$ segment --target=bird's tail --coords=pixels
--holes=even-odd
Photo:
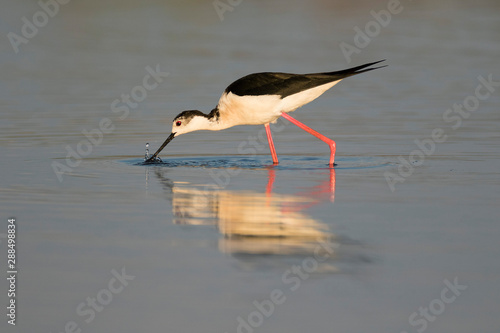
[[[386,65],[376,67],[368,68],[366,68],[379,63],[385,61],[385,59],[379,61],[366,64],[351,68],[339,71],[329,72],[323,73],[319,73],[316,75],[325,75],[334,78],[335,80],[339,80],[347,77],[363,73],[369,71],[388,66]]]

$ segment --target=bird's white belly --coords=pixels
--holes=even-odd
[[[223,128],[226,128],[238,125],[260,125],[273,122],[280,117],[282,112],[291,112],[315,99],[340,81],[332,82],[313,88],[282,98],[278,95],[239,96],[229,92],[228,94],[224,93],[219,100],[218,108],[221,115],[220,121]]]
[[[219,102],[218,108],[221,115],[221,122],[229,127],[239,125],[257,125],[266,124],[274,121],[282,114],[277,107],[281,100],[279,95],[240,96],[236,95],[231,92],[222,96]]]
[[[338,80],[306,90],[300,92],[292,95],[288,96],[281,100],[279,107],[282,111],[287,113],[291,112],[304,105],[316,99],[326,91],[336,85],[341,80]]]

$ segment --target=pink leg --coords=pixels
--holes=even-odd
[[[306,131],[321,140],[329,145],[331,153],[330,156],[330,163],[328,163],[332,166],[334,165],[334,161],[336,149],[336,145],[334,141],[328,138],[295,119],[286,113],[284,111],[282,114],[283,117],[302,129]]]
[[[271,131],[268,123],[264,125],[265,127],[267,136],[271,153],[274,165],[279,163],[273,141]]]

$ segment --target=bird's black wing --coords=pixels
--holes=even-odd
[[[337,81],[341,79],[385,66],[370,68],[365,68],[380,62],[379,61],[340,71],[323,73],[303,74],[297,74],[270,72],[257,73],[248,75],[235,81],[226,88],[225,93],[231,92],[236,95],[240,96],[244,96],[248,95],[252,96],[265,95],[278,95],[282,98],[331,82]]]

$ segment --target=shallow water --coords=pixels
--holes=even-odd
[[[498,261],[500,160],[499,117],[500,87],[480,88],[480,94],[491,93],[464,115],[442,118],[455,103],[471,103],[482,78],[499,81],[499,6],[496,1],[401,2],[402,10],[347,62],[338,44],[342,42],[354,45],[355,30],[373,20],[370,11],[387,10],[388,1],[341,2],[309,1],[242,2],[219,18],[211,1],[69,2],[15,53],[7,37],[0,41],[1,170],[0,201],[3,222],[0,233],[0,266],[7,271],[7,218],[17,219],[17,330],[21,332],[62,332],[80,329],[84,332],[331,332],[499,332],[498,318],[500,266]],[[164,163],[143,165],[145,143],[153,153],[170,133],[171,120],[183,109],[212,110],[226,85],[245,74],[262,71],[311,72],[341,69],[386,58],[388,67],[344,80],[322,96],[292,115],[337,142],[336,168],[328,168],[328,146],[283,120],[273,133],[280,164],[273,167],[262,127],[242,126],[219,132],[196,132],[174,139],[160,155]],[[23,15],[29,19],[41,8],[36,2],[3,3],[0,24],[3,34],[21,33]],[[152,71],[164,72],[153,89],[144,90],[144,78]],[[444,142],[429,143],[436,128],[446,135]],[[0,283],[0,297],[7,303],[7,283]],[[468,288],[444,291],[453,281]],[[0,323],[2,333],[9,326],[5,314]],[[138,96],[127,105],[121,95]],[[81,158],[67,157],[69,151],[79,153]],[[122,285],[116,276],[129,275]],[[396,179],[392,189],[386,178]],[[419,148],[415,139],[428,143]]]

